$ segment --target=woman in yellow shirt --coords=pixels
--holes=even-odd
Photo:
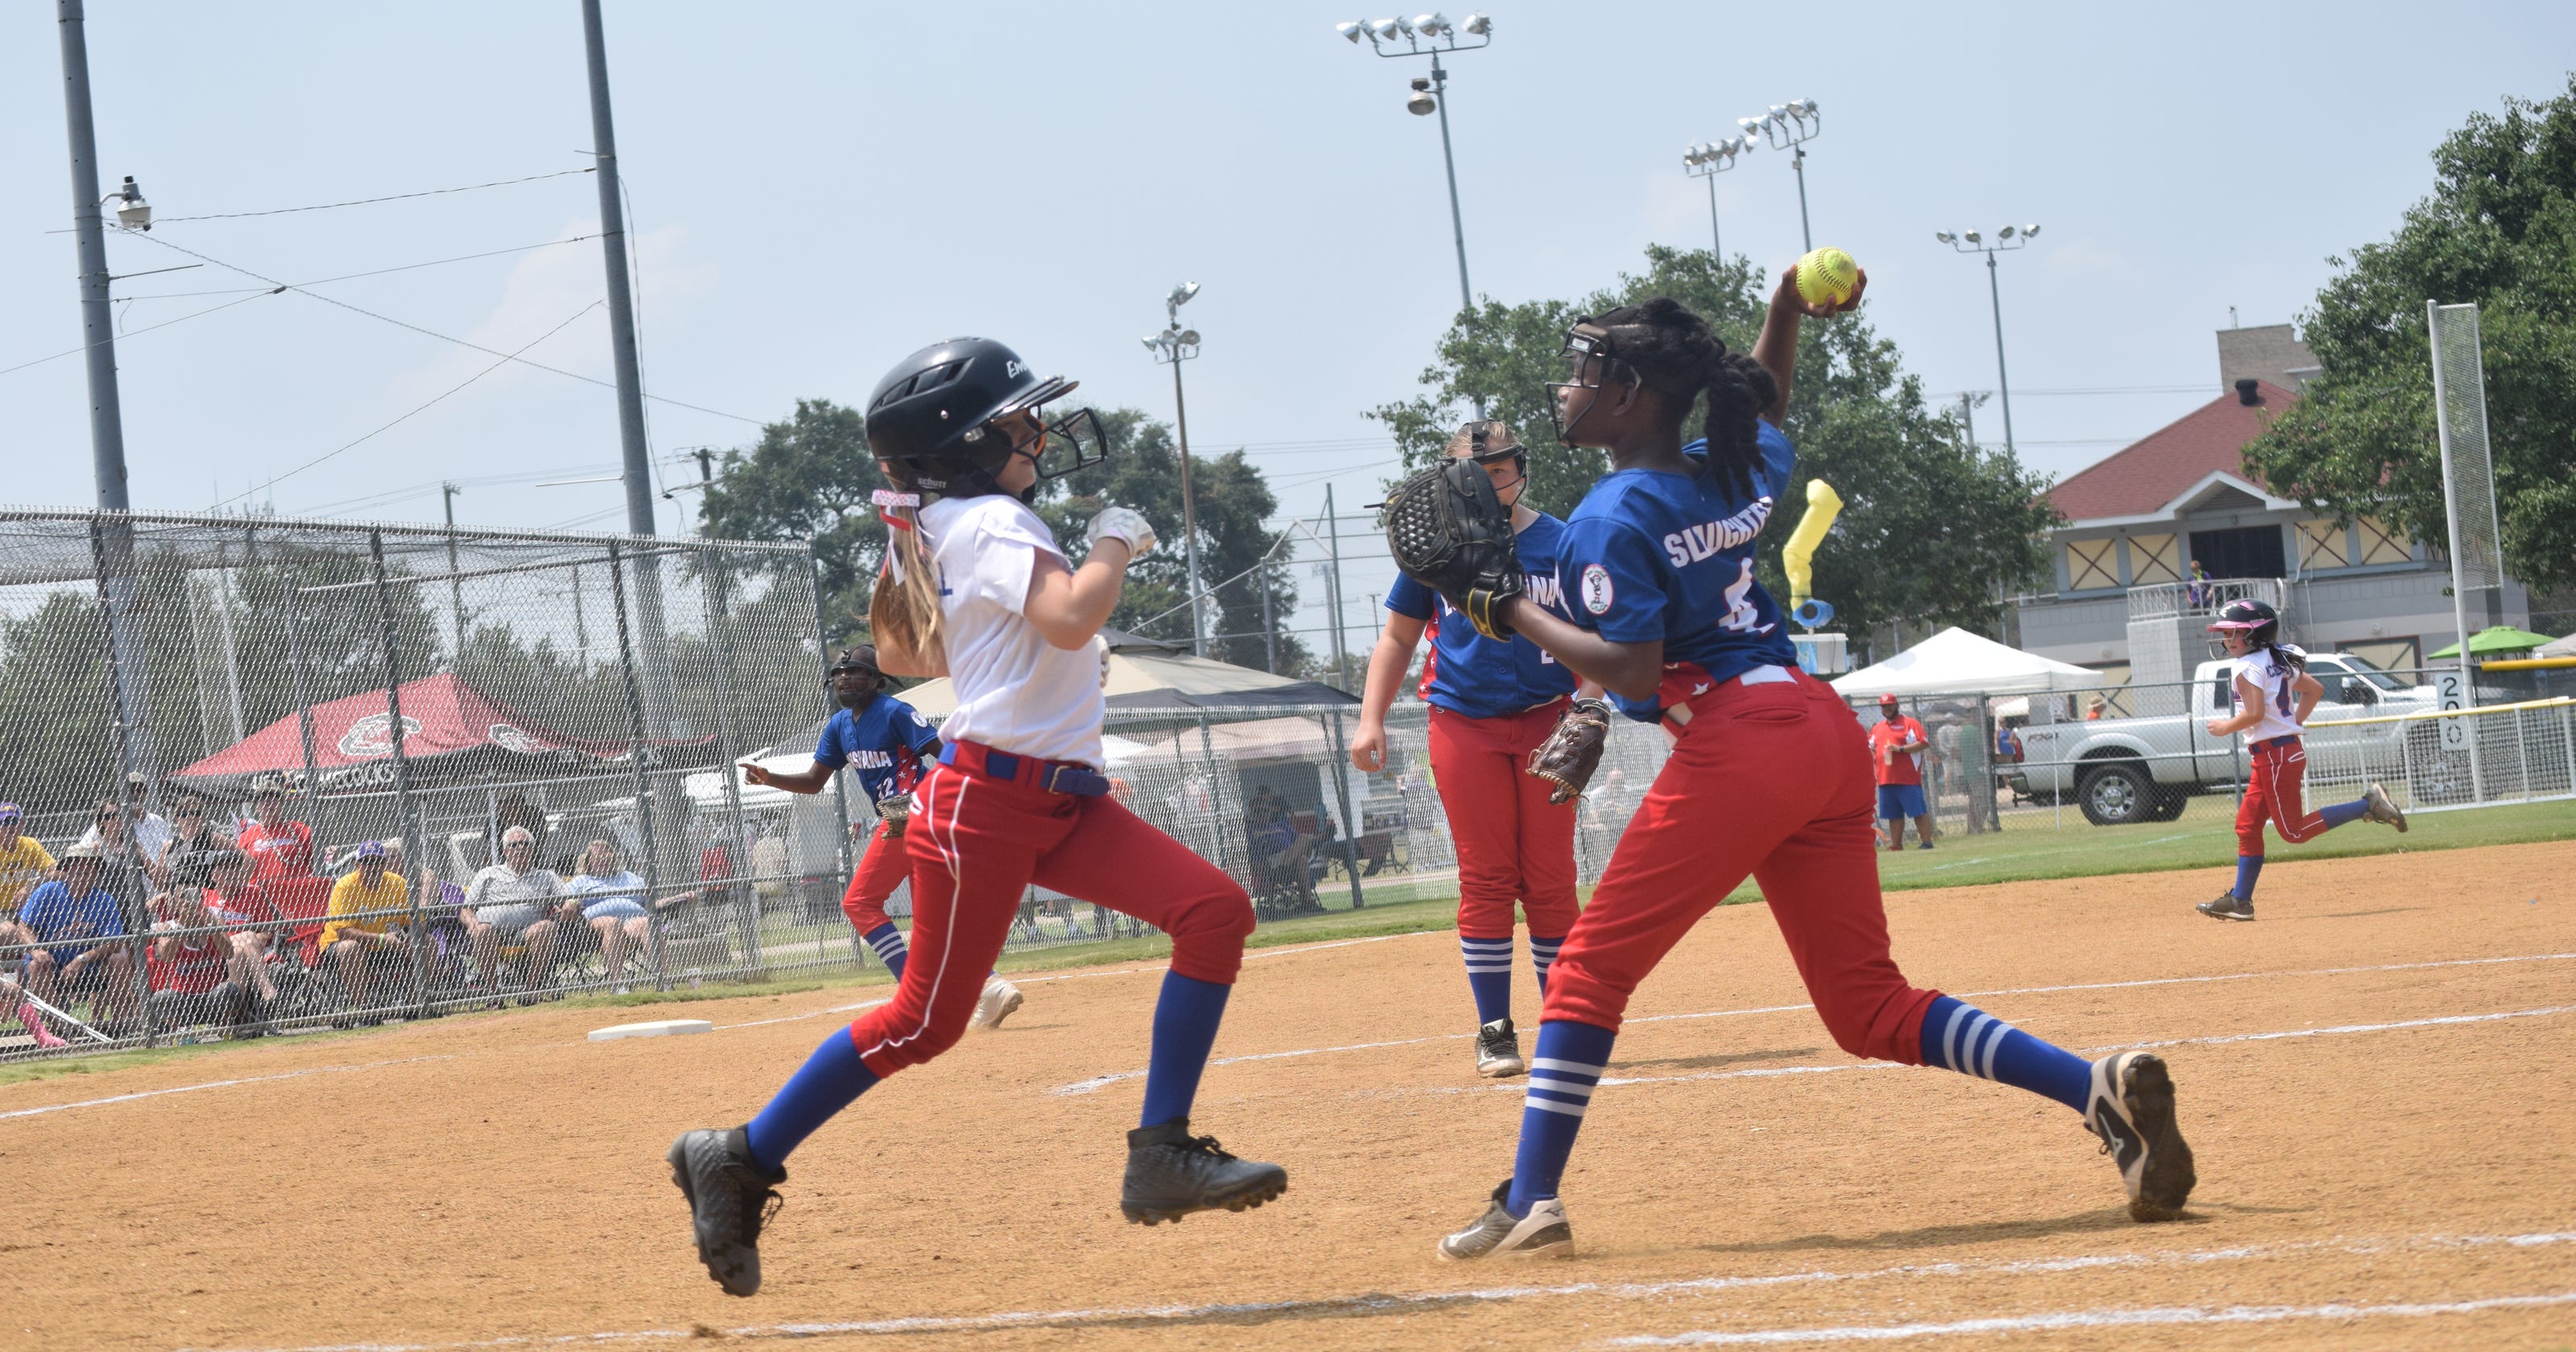
[[[408,949],[408,880],[387,870],[387,852],[382,842],[369,840],[357,847],[357,867],[334,884],[319,942],[320,950],[338,969],[350,1008],[382,1003],[368,999],[362,985],[367,955],[380,950],[399,952]]]

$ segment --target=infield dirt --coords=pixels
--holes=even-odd
[[[2564,1347],[2576,1337],[2576,843],[2330,860],[2274,857],[2255,924],[2215,924],[2190,909],[2226,885],[2214,870],[1891,894],[1897,956],[1911,975],[2076,1050],[2166,1043],[2202,1182],[2182,1223],[2129,1222],[2115,1171],[2064,1107],[1951,1073],[1855,1063],[1824,1036],[1763,907],[1711,913],[1639,994],[1564,1188],[1580,1251],[1571,1260],[1466,1268],[1433,1259],[1436,1236],[1473,1218],[1510,1164],[1520,1099],[1470,1074],[1470,1013],[1453,937],[1439,932],[1254,953],[1232,1003],[1195,1125],[1292,1176],[1279,1203],[1150,1229],[1122,1224],[1114,1205],[1160,968],[1141,964],[1021,978],[1029,1002],[1011,1023],[875,1090],[796,1155],[756,1300],[724,1298],[699,1270],[661,1152],[682,1128],[742,1122],[864,990],[692,1004],[713,1035],[589,1044],[586,1031],[632,1014],[553,1007],[307,1040],[0,1087],[0,1261],[9,1275],[0,1346],[58,1348],[633,1346],[796,1337],[823,1347],[1597,1347],[1640,1336],[1826,1345],[1914,1325],[1917,1343],[2028,1347]],[[1516,995],[1525,1031],[1537,1021],[1524,948]]]

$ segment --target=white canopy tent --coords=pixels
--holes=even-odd
[[[1872,698],[1889,693],[1905,696],[2004,694],[2096,689],[2108,683],[2100,672],[2030,654],[1953,626],[1888,659],[1834,679],[1830,684],[1846,697]]]

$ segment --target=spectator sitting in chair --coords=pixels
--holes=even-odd
[[[254,861],[253,882],[265,883],[276,878],[310,876],[315,871],[311,826],[285,818],[287,791],[283,780],[271,775],[254,784],[253,821],[243,828],[235,844]]]
[[[16,919],[27,896],[53,873],[58,863],[39,841],[22,833],[22,811],[16,803],[0,803],[0,945],[19,946],[33,943],[33,937]]]
[[[648,944],[651,930],[651,911],[693,901],[695,893],[684,893],[663,900],[656,908],[647,905],[647,884],[642,877],[621,868],[618,850],[608,839],[591,840],[582,858],[582,872],[568,883],[568,891],[581,902],[581,918],[595,934],[612,987],[619,994],[629,993],[625,973],[628,957]]]
[[[97,884],[115,898],[132,924],[139,927],[147,922],[142,918],[149,898],[158,890],[143,852],[129,834],[124,810],[112,800],[101,800],[97,805],[90,833],[80,844],[93,850],[101,862]]]
[[[208,877],[207,864],[217,854],[235,852],[234,842],[210,823],[202,796],[186,793],[175,802],[171,830],[166,844],[152,858],[160,884],[165,888],[189,881],[203,886]]]
[[[536,866],[537,841],[524,825],[512,825],[502,834],[502,860],[479,871],[468,886],[461,915],[467,929],[480,979],[488,990],[497,991],[497,966],[504,944],[524,944],[523,981],[531,991],[551,974],[556,956],[556,930],[567,905],[578,915],[577,902],[564,902],[562,879],[551,871]],[[522,1004],[535,1003],[533,993],[521,996]]]
[[[219,923],[240,927],[229,936],[236,953],[247,960],[252,988],[263,1009],[279,997],[269,960],[281,944],[278,936],[285,920],[263,889],[249,882],[255,867],[249,857],[240,851],[227,847],[203,857],[206,887],[203,902]]]
[[[337,880],[331,894],[318,948],[339,972],[350,1008],[367,1006],[364,973],[369,957],[379,953],[407,954],[410,944],[408,911],[410,896],[408,880],[388,869],[388,852],[382,841],[361,842],[356,851],[357,868]]]
[[[1293,879],[1303,870],[1320,839],[1317,835],[1297,832],[1283,801],[1265,784],[1256,791],[1246,810],[1247,833],[1253,852],[1269,869]]]
[[[174,836],[173,824],[151,809],[151,781],[138,771],[124,775],[125,797],[122,807],[125,835],[138,849],[145,864],[151,870],[154,887],[167,886],[167,879],[158,871],[163,855]],[[94,824],[75,844],[102,844],[100,828]]]
[[[161,898],[164,918],[155,922],[146,955],[147,981],[151,992],[148,1002],[155,1026],[166,1029],[202,1025],[236,1029],[239,1036],[257,1036],[266,1031],[248,1017],[249,969],[257,964],[243,960],[225,935],[213,928],[222,922],[208,909],[202,887],[183,883]]]
[[[27,993],[56,1007],[85,995],[94,997],[95,1016],[114,1022],[135,1013],[131,949],[125,942],[124,910],[113,895],[100,884],[102,859],[96,846],[77,846],[67,851],[59,867],[60,876],[39,886],[21,907],[20,920],[38,946],[26,955],[23,979]]]

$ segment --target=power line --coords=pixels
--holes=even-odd
[[[276,294],[289,288],[281,286],[257,291],[227,302],[105,339],[0,370],[0,376],[88,351],[92,347],[123,338],[130,338],[220,311],[265,296]]]
[[[403,422],[455,394],[517,358],[517,353],[511,353],[455,386],[352,441],[229,499],[214,505],[217,509],[256,495],[295,475],[315,467]],[[595,300],[517,350],[523,352],[541,343],[603,303]]]
[[[525,183],[595,172],[595,167],[584,167],[483,183],[308,206],[255,211],[161,218],[155,224],[263,217],[326,210],[443,195]]]
[[[294,284],[280,281],[149,234],[141,234],[141,239],[183,254],[357,314],[447,342],[603,388],[615,389],[612,382],[532,361],[366,309]],[[648,399],[758,426],[765,425],[760,420],[648,393]]]

